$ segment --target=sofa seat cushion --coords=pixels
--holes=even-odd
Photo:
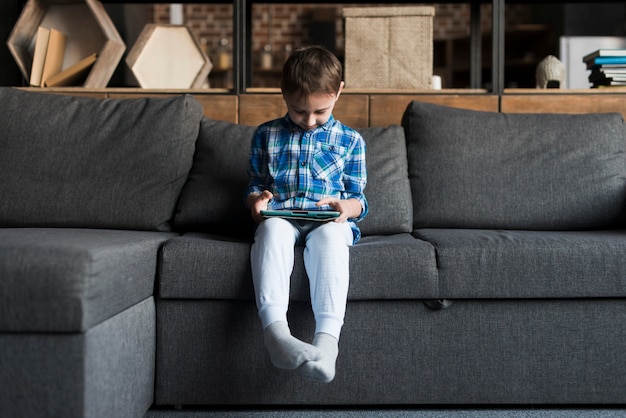
[[[145,299],[153,294],[156,271],[157,253],[160,245],[175,234],[161,232],[77,229],[17,228],[0,228],[0,331],[17,332],[82,332]]]
[[[623,223],[626,198],[626,144],[623,117],[619,114],[508,114],[452,108],[413,101],[402,118],[406,130],[410,180],[414,203],[414,228],[465,228],[543,230],[607,229]]]
[[[201,125],[192,169],[179,199],[174,220],[175,228],[180,231],[208,232],[242,238],[251,237],[254,226],[249,212],[244,205],[244,193],[248,183],[247,167],[251,142],[255,127],[204,118]],[[369,215],[359,224],[363,235],[374,235],[412,232],[413,210],[409,181],[404,130],[399,125],[385,128],[364,128],[358,129],[366,142],[368,181],[365,193],[369,203]]]
[[[189,233],[172,239],[165,243],[161,251],[159,278],[159,296],[164,299],[213,299],[254,300],[254,295],[250,266],[250,252],[251,242],[227,239],[217,236],[199,233]],[[396,234],[388,236],[373,236],[365,237],[350,249],[350,281],[349,300],[408,299],[436,298],[438,293],[437,272],[432,244],[414,238],[409,234]],[[308,282],[304,266],[302,247],[296,247],[295,264],[291,284],[291,300],[309,301]]]
[[[440,285],[440,298],[563,298],[626,297],[626,231],[529,231],[438,229],[419,229],[414,234],[419,238],[429,242],[436,248]]]
[[[37,227],[98,228],[167,231],[181,190],[190,170],[203,107],[191,96],[177,96],[165,99],[148,98],[128,99],[102,99],[23,91],[12,88],[0,88],[0,223],[0,227]]]

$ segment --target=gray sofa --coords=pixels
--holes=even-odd
[[[507,405],[626,404],[624,354],[626,335],[626,234],[623,230],[626,198],[626,142],[623,120],[619,114],[559,115],[486,113],[414,102],[408,105],[401,126],[359,129],[367,142],[369,215],[362,223],[363,240],[351,249],[351,286],[335,381],[326,385],[302,380],[297,374],[273,368],[265,352],[255,308],[248,261],[253,225],[243,205],[248,147],[253,127],[207,119],[194,98],[103,100],[0,89],[0,417],[142,417],[149,408],[225,406]],[[293,333],[310,339],[313,330],[301,249],[297,249],[290,314]]]

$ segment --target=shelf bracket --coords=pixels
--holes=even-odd
[[[481,3],[477,1],[473,1],[471,4],[470,27],[470,54],[471,58],[470,67],[470,87],[474,89],[480,89],[482,86],[482,47],[481,24]]]
[[[504,16],[505,0],[493,0],[492,3],[492,60],[492,85],[493,93],[500,95],[503,93],[504,87],[504,58],[505,52],[504,48],[505,44]]]
[[[233,28],[234,32],[233,41],[233,89],[235,94],[238,95],[244,92],[248,85],[249,76],[248,72],[251,66],[248,64],[249,50],[248,52],[249,38],[249,21],[250,17],[249,2],[246,0],[233,0]]]

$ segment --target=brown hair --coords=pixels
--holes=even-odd
[[[307,95],[318,93],[330,94],[334,95],[338,93],[341,85],[343,72],[342,65],[336,56],[328,50],[319,46],[310,46],[295,50],[287,60],[283,67],[281,79],[281,89],[283,93],[288,95],[292,94]]]

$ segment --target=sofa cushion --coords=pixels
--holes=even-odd
[[[0,211],[0,227],[74,227],[153,230],[168,230],[178,196],[190,169],[203,107],[190,96],[179,96],[166,99],[143,98],[137,99],[100,99],[24,91],[11,88],[0,88]]]
[[[246,241],[228,240],[208,234],[189,233],[169,240],[162,248],[159,265],[159,296],[164,299],[216,299],[255,300],[249,259],[251,243]],[[437,272],[434,250],[431,244],[414,238],[409,234],[396,234],[388,236],[375,236],[363,237],[360,242],[350,248],[350,282],[349,300],[406,299],[436,298],[438,294]],[[303,247],[296,247],[294,271],[291,278],[291,300],[309,301],[309,287],[303,260]]]
[[[203,118],[193,160],[193,165],[188,179],[182,190],[174,219],[175,229],[183,231],[209,231],[231,236],[252,236],[253,224],[250,214],[244,204],[244,195],[248,180],[247,171],[249,152],[254,127]]]
[[[153,295],[158,249],[162,243],[175,234],[162,232],[50,228],[0,228],[0,331],[31,332],[75,332],[84,331],[147,298]]]
[[[490,299],[503,298],[567,298],[626,297],[626,231],[526,231],[439,229],[420,229],[415,232],[416,236],[431,243],[436,249],[441,293],[438,297],[455,299],[478,298]]]
[[[378,235],[404,233],[411,232],[413,220],[413,210],[410,186],[408,178],[408,168],[404,130],[401,126],[393,125],[386,128],[372,127],[358,129],[366,143],[366,162],[368,177],[365,193],[369,206],[369,214],[360,222],[359,226],[363,235]]]
[[[626,196],[626,145],[622,115],[616,114],[503,114],[451,108],[413,101],[403,115],[403,125],[406,129],[410,179],[414,202],[414,224],[415,228],[430,227],[483,228],[557,230],[609,227],[621,222]]]
[[[248,181],[247,169],[251,140],[255,127],[203,118],[192,169],[181,195],[174,220],[175,227],[181,231],[202,231],[240,237],[251,237],[254,227],[249,213],[244,204],[244,194]],[[360,224],[363,235],[402,233],[410,232],[412,228],[412,211],[404,135],[404,131],[399,125],[386,128],[364,128],[360,130],[367,144],[368,184],[365,191],[370,207],[370,213]]]
[[[127,418],[142,418],[154,400],[156,328],[156,317],[154,299],[149,297],[83,333],[53,333],[0,332],[0,385],[3,389],[0,393],[0,410],[3,418],[59,417],[68,418],[104,417]]]

